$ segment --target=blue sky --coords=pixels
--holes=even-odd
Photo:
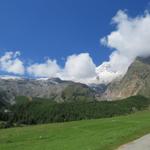
[[[1,52],[6,51],[14,51],[19,50],[22,54],[23,59],[30,59],[37,62],[43,61],[43,58],[47,56],[53,59],[57,59],[58,63],[63,66],[65,61],[61,58],[65,58],[69,55],[76,53],[88,52],[92,56],[93,60],[97,65],[106,59],[108,59],[108,57],[111,52],[111,50],[101,45],[99,41],[101,37],[106,35],[111,32],[114,26],[110,24],[112,18],[120,8],[121,10],[127,9],[130,15],[134,16],[143,12],[148,6],[149,1],[147,0],[108,0],[23,0],[0,0],[0,46]]]
[[[65,79],[69,79],[82,82],[85,78],[89,79],[99,77],[101,82],[104,81],[111,80],[125,73],[128,67],[137,56],[147,55],[150,49],[149,44],[149,24],[146,20],[150,21],[150,14],[144,14],[145,10],[150,10],[150,0],[80,0],[5,0],[0,0],[0,74],[16,74],[28,76],[49,77],[61,77],[65,80],[64,76],[69,76]],[[104,37],[103,44],[99,41]],[[114,23],[112,25],[112,20],[115,15]],[[144,41],[140,39],[147,39]],[[130,57],[127,55],[131,53]]]

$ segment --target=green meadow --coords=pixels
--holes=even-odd
[[[54,123],[42,125],[29,126],[25,127],[21,127],[5,129],[0,129],[0,150],[114,150],[120,145],[130,141],[150,132],[150,110],[138,112],[130,115],[110,118],[100,119],[86,120],[69,122],[61,123]]]

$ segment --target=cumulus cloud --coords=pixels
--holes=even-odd
[[[59,72],[60,72],[60,68],[57,63],[56,60],[52,60],[48,59],[49,60],[45,60],[47,61],[43,63],[37,63],[33,64],[27,68],[27,72],[31,75],[34,75],[36,77],[50,77],[48,78],[53,77],[57,77]]]
[[[16,52],[7,52],[1,57],[0,58],[0,70],[5,72],[21,75],[23,75],[25,70],[23,63],[19,58],[20,54],[20,52],[18,51]]]
[[[125,74],[129,66],[134,60],[137,56],[145,57],[150,55],[150,26],[149,28],[150,22],[150,14],[147,12],[144,13],[144,15],[138,16],[134,18],[129,17],[125,11],[120,10],[112,20],[112,22],[116,25],[116,29],[110,33],[110,34],[105,37],[101,39],[101,43],[104,45],[114,49],[114,52],[110,55],[109,60],[109,61],[101,63],[103,64],[97,67],[97,72],[101,81],[109,82],[114,79],[121,75]]]
[[[82,53],[78,55],[72,55],[68,57],[64,68],[61,76],[63,79],[67,79],[80,82],[87,82],[94,78],[96,75],[96,67],[92,59],[88,53]]]
[[[84,82],[82,83],[88,82],[96,76],[96,67],[92,59],[88,53],[82,53],[78,55],[73,54],[75,55],[68,56],[67,60],[66,60],[64,68],[62,68],[57,64],[56,60],[51,60],[49,59],[45,62],[40,64],[38,63],[33,64],[28,67],[27,66],[27,71],[30,75],[34,75],[36,77],[47,77],[49,78],[54,77],[58,77],[65,80],[71,80],[79,82]]]

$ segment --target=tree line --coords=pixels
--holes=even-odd
[[[56,102],[46,99],[33,98],[33,99],[29,101],[28,99],[24,97],[20,97],[15,104],[7,107],[7,109],[3,107],[3,108],[0,109],[0,119],[1,121],[5,121],[4,127],[17,126],[27,124],[25,125],[38,124],[57,122],[61,122],[78,120],[89,119],[103,118],[116,116],[121,115],[125,115],[136,111],[143,110],[149,106],[150,104],[150,99],[146,98],[142,96],[133,96],[123,100],[113,101],[98,101],[84,102],[86,101],[56,103]]]

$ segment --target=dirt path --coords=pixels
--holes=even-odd
[[[117,149],[118,150],[150,150],[150,134],[146,135],[134,141],[124,145]]]

